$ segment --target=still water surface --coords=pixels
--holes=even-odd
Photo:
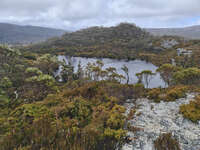
[[[58,56],[58,58],[61,62],[63,60],[68,64],[70,60],[70,62],[73,67],[75,72],[77,71],[79,62],[80,62],[82,67],[84,68],[90,61],[90,63],[94,63],[98,60],[101,60],[104,64],[103,69],[111,67],[115,67],[117,71],[117,73],[123,75],[125,78],[126,76],[124,72],[123,72],[121,68],[125,65],[128,67],[130,79],[129,84],[133,84],[138,82],[137,78],[135,74],[138,73],[139,73],[144,70],[150,70],[155,73],[157,68],[156,66],[150,63],[148,63],[144,61],[138,60],[134,60],[130,61],[113,59],[103,58],[94,58],[76,57],[62,56]],[[161,79],[159,74],[157,73],[152,79],[150,82],[149,86],[150,88],[161,87],[159,86],[164,87],[165,85],[164,81]],[[125,83],[126,81],[127,80],[122,81]]]

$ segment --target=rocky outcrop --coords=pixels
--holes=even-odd
[[[168,49],[169,49],[178,44],[180,43],[178,42],[174,39],[170,39],[172,40],[163,40],[161,44],[162,47]]]
[[[194,98],[195,94],[187,94],[186,98],[179,99],[174,102],[168,102],[154,103],[147,99],[138,99],[135,104],[131,103],[126,103],[125,105],[127,109],[127,115],[131,108],[137,105],[137,109],[136,114],[129,122],[133,127],[142,129],[135,132],[129,132],[130,138],[132,141],[130,145],[125,145],[123,150],[154,150],[153,143],[158,136],[162,133],[166,133],[171,132],[174,138],[176,138],[180,144],[182,150],[200,150],[200,123],[196,124],[184,118],[179,112],[179,106],[183,104],[187,104]]]

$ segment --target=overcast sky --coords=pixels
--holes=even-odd
[[[200,0],[0,0],[0,22],[5,22],[18,24],[25,25],[33,25],[60,28],[67,30],[74,30],[91,26],[101,25],[102,26],[110,26],[115,25],[121,22],[127,22],[134,23],[139,26],[144,27],[178,27],[192,25],[196,25],[200,24]]]

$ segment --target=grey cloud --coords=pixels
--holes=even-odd
[[[200,17],[200,0],[170,0],[166,1],[158,0],[1,0],[0,11],[0,22],[8,22],[20,24],[28,24],[37,25],[60,28],[67,29],[77,29],[90,26],[97,25],[102,25],[109,26],[114,25],[120,22],[135,22],[137,25],[145,27],[155,27],[178,26],[199,23]]]

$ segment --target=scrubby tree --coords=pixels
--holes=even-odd
[[[39,57],[38,58],[35,62],[34,60],[34,65],[42,71],[43,73],[51,75],[54,75],[55,71],[58,70],[60,63],[58,60],[59,59],[55,56],[53,56],[49,54],[45,54]]]
[[[92,80],[92,63],[89,62],[86,67],[85,70],[85,76],[88,80]]]
[[[136,75],[138,79],[138,83],[142,83],[143,82],[146,88],[149,88],[149,84],[155,74],[156,73],[154,73],[150,70],[145,70],[140,73],[137,73]]]
[[[76,75],[77,79],[83,79],[84,77],[84,73],[83,69],[81,65],[81,62],[79,60],[78,69]]]
[[[191,85],[199,85],[200,81],[200,69],[196,68],[186,68],[188,69],[183,69],[179,71],[176,72],[173,76],[173,80],[174,84],[178,84]]]
[[[68,65],[64,60],[62,63],[62,66],[60,74],[61,78],[63,82],[67,82],[74,79],[75,75],[74,77],[74,67],[69,63]]]
[[[122,75],[117,73],[116,68],[112,67],[108,67],[110,68],[106,68],[107,74],[107,79],[110,81],[117,82],[121,82],[122,79],[124,79],[126,78]]]
[[[55,82],[56,84],[54,77],[51,76],[47,74],[42,74],[44,73],[37,68],[30,67],[32,68],[27,68],[25,72],[26,73],[26,77],[24,85],[22,89],[24,91],[20,92],[22,93],[22,97],[29,100],[30,101],[42,100],[44,98],[50,93],[56,90],[55,87]]]
[[[124,72],[126,75],[127,82],[126,82],[128,85],[129,81],[129,71],[127,66],[125,65],[124,64],[122,68],[121,68]]]
[[[121,82],[122,79],[124,79],[126,78],[122,75],[117,73],[117,72],[116,68],[112,67],[106,68],[104,71],[103,66],[104,64],[100,61],[95,62],[97,63],[88,63],[85,70],[85,76],[90,80],[98,81],[103,80],[105,80],[115,82]]]
[[[177,67],[170,64],[165,64],[161,66],[156,70],[156,71],[160,73],[161,78],[164,80],[167,85],[168,86],[172,84],[172,79],[173,75],[177,70],[178,72],[178,68]]]

